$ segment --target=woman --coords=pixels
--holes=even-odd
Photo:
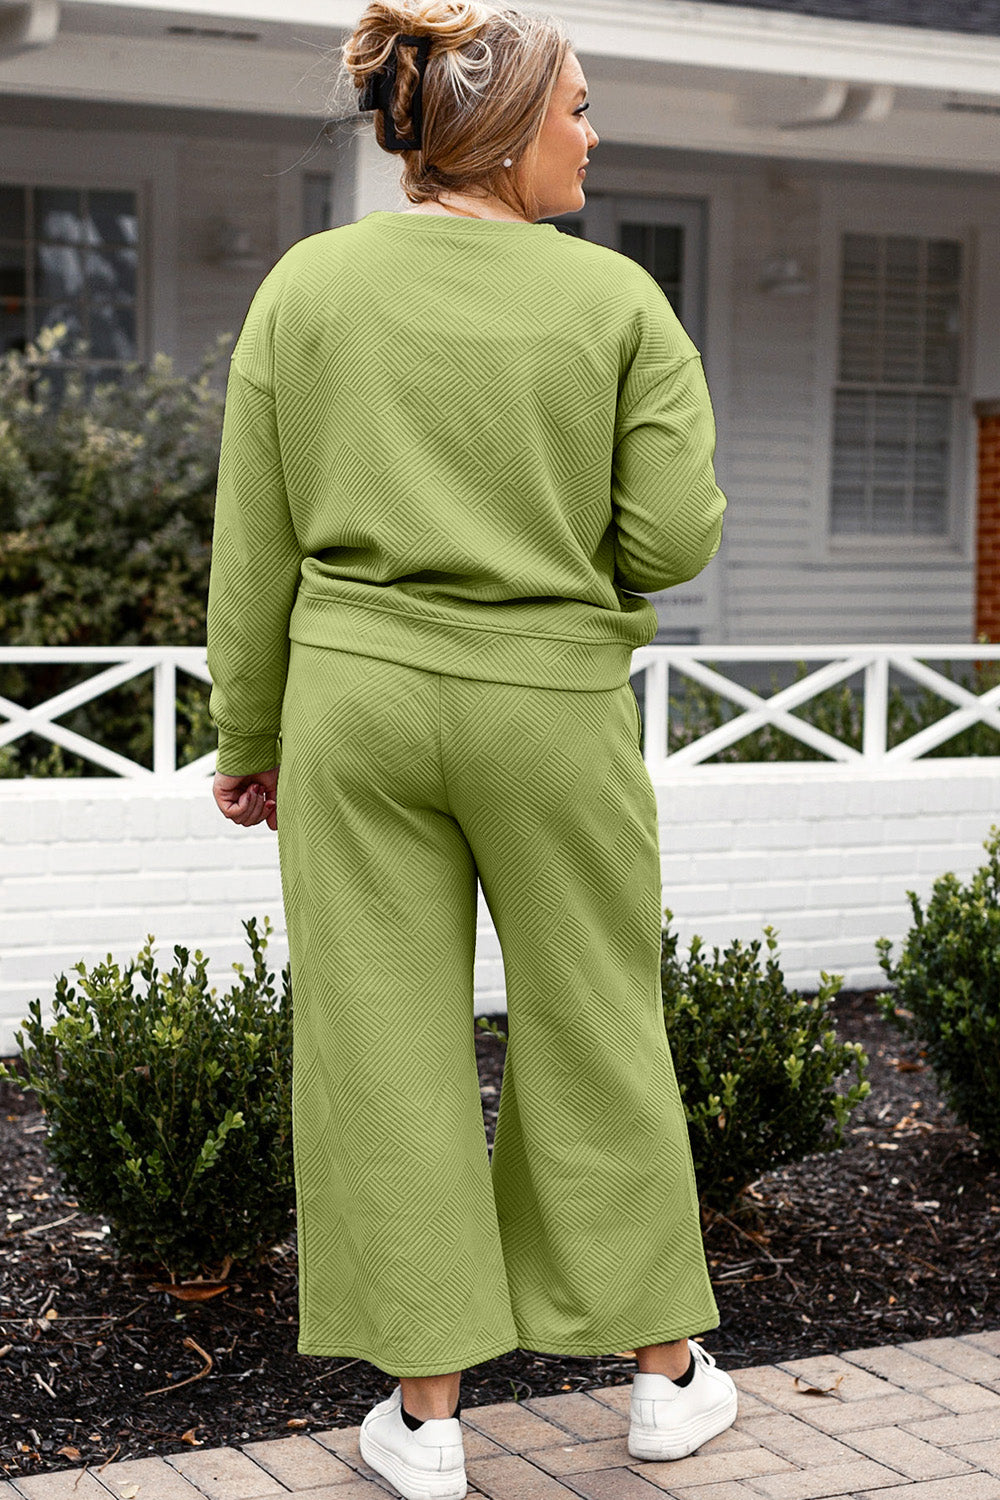
[[[406,1498],[466,1495],[459,1398],[461,1369],[518,1348],[578,1356],[636,1350],[628,1451],[640,1458],[681,1458],[735,1420],[736,1388],[690,1337],[719,1323],[703,1253],[690,1148],[663,1024],[659,980],[661,897],[656,797],[639,749],[639,709],[628,680],[631,655],[657,628],[648,593],[694,577],[718,550],[725,499],[714,480],[715,425],[699,356],[652,277],[630,259],[537,221],[582,208],[584,168],[599,138],[586,119],[586,78],[557,20],[466,0],[431,0],[401,9],[375,0],[342,50],[383,148],[402,152],[408,210],[375,213],[295,244],[261,284],[234,352],[224,425],[209,606],[209,654],[219,745],[215,800],[233,823],[277,827],[294,992],[293,1124],[300,1280],[299,1353],[363,1357],[399,1380],[361,1425],[361,1455]],[[504,952],[509,1041],[492,1163],[486,1147],[475,1063],[472,993],[479,880]]]

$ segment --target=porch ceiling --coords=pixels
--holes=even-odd
[[[595,126],[604,139],[627,143],[793,158],[866,162],[983,171],[1000,171],[1000,38],[857,23],[755,8],[672,0],[556,0],[590,83]],[[62,0],[60,25],[52,41],[0,56],[0,95],[70,98],[290,116],[356,115],[353,88],[342,86],[331,99],[337,47],[361,14],[360,0],[210,0],[174,0],[168,8],[151,0]],[[0,18],[11,1],[0,0]]]

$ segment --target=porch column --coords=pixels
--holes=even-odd
[[[979,426],[977,527],[976,532],[976,640],[984,637],[990,642],[1000,641],[1000,399],[976,402],[974,407]]]

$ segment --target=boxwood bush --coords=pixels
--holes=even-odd
[[[223,1279],[234,1262],[256,1261],[294,1230],[294,1186],[291,1141],[291,1003],[289,967],[283,971],[280,997],[265,963],[269,921],[260,933],[252,918],[245,923],[251,965],[237,964],[237,981],[223,997],[208,988],[204,955],[175,946],[173,967],[161,974],[154,958],[153,939],[122,969],[110,959],[91,968],[77,964],[78,989],[63,974],[57,982],[52,1025],[43,1027],[37,998],[17,1036],[23,1073],[0,1063],[0,1075],[35,1093],[48,1121],[47,1150],[82,1211],[108,1220],[114,1253],[164,1268],[172,1275],[202,1274]]]
[[[664,1019],[686,1115],[701,1203],[707,1208],[725,1212],[737,1205],[744,1188],[775,1166],[840,1146],[849,1114],[871,1089],[866,1076],[869,1059],[860,1044],[839,1042],[829,1007],[841,987],[840,976],[822,974],[818,993],[811,999],[787,988],[780,965],[774,928],[764,927],[767,956],[761,961],[761,941],[734,941],[721,953],[716,947],[708,957],[700,937],[692,937],[686,957],[678,956],[678,936],[670,930],[673,913],[665,907],[666,924],[661,936],[661,983]],[[481,1017],[477,1024],[506,1042],[506,1034],[496,1021]],[[850,1071],[854,1078],[841,1089],[837,1084]]]
[[[0,640],[9,646],[203,645],[223,400],[221,367],[232,339],[221,337],[192,376],[176,374],[165,355],[126,368],[122,378],[95,385],[65,358],[64,329],[45,330],[24,352],[10,351],[0,359]],[[152,755],[152,687],[148,675],[73,711],[62,720],[69,728],[150,766]],[[105,771],[28,736],[0,750],[0,775],[107,775]],[[0,666],[0,694],[34,705],[99,670],[53,663],[34,667]],[[208,687],[182,675],[177,686],[184,762],[212,749],[216,739],[207,714]]]
[[[972,1129],[991,1153],[1000,1154],[1000,840],[1000,828],[994,825],[984,843],[988,858],[965,885],[951,871],[937,878],[925,908],[915,893],[907,892],[914,920],[893,963],[891,941],[880,938],[876,944],[890,988],[880,999],[881,1012],[907,1036],[922,1042],[942,1095],[960,1121]]]
[[[839,1042],[829,1006],[842,986],[840,976],[821,973],[818,993],[810,998],[786,987],[777,952],[777,937],[772,927],[764,926],[765,956],[762,960],[760,940],[731,942],[723,952],[714,947],[709,957],[699,936],[692,936],[685,957],[678,956],[678,936],[669,929],[673,914],[665,908],[667,924],[662,933],[661,981],[665,1022],[686,1114],[701,1202],[724,1213],[736,1204],[744,1188],[772,1167],[841,1146],[848,1115],[870,1090],[866,1075],[868,1059],[860,1044]],[[850,1069],[854,1079],[841,1091],[837,1084]]]

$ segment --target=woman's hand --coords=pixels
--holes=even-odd
[[[245,776],[230,776],[216,772],[213,783],[213,797],[226,818],[242,826],[253,826],[265,820],[272,831],[277,829],[277,789],[279,766],[262,772]]]

